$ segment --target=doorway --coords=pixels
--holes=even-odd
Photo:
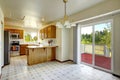
[[[81,37],[80,42],[81,43],[80,46],[80,59],[81,63],[84,63],[98,68],[103,69],[107,71],[111,71],[112,69],[112,45],[111,47],[112,43],[112,20],[108,20],[108,21],[99,22],[97,23],[93,23],[89,25],[82,25],[80,28],[81,32],[80,30]]]

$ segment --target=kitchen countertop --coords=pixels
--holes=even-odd
[[[58,47],[56,45],[50,46],[45,46],[41,45],[39,46],[27,46],[27,48],[42,48],[53,47]]]

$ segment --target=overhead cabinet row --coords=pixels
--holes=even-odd
[[[25,30],[17,29],[6,29],[4,30],[11,32],[9,33],[14,33],[19,34],[19,38],[22,39],[23,39],[24,31]]]
[[[40,30],[40,38],[43,39],[52,38],[56,38],[56,26],[52,25],[49,26]]]

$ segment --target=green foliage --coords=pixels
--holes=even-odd
[[[34,36],[32,39],[32,37],[28,32],[25,36],[25,41],[28,42],[33,42],[38,40],[37,36]]]
[[[30,42],[31,39],[31,35],[30,34],[26,34],[25,36],[25,40],[26,42]]]
[[[111,42],[111,32],[109,26],[108,28],[104,28],[104,30],[102,31],[95,31],[95,44],[98,45],[107,45],[108,48],[110,48]],[[82,43],[83,44],[92,44],[93,34],[93,33],[89,34],[82,34],[81,44]]]

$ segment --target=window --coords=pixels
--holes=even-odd
[[[24,36],[25,38],[25,42],[34,42],[38,41],[38,37],[37,32],[30,32],[32,33],[26,32]]]

